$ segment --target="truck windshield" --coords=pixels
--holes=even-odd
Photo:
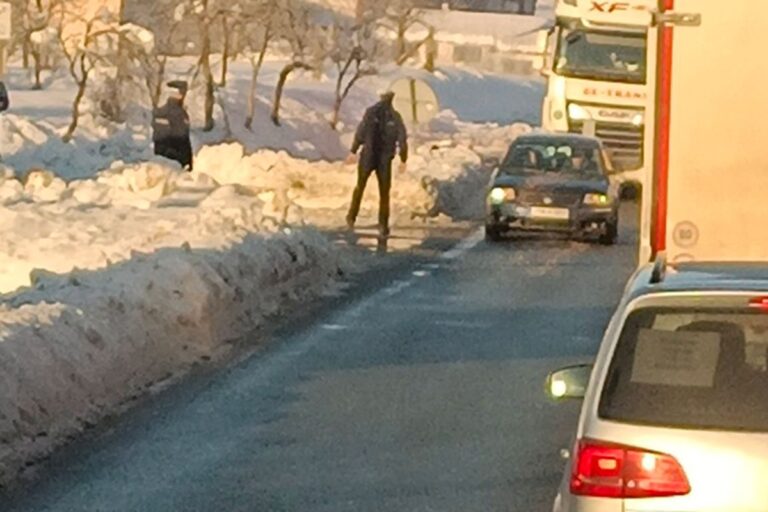
[[[560,33],[555,69],[558,74],[570,77],[641,84],[646,82],[646,58],[647,38],[645,34],[612,33],[588,31],[583,29],[572,30],[563,28]]]

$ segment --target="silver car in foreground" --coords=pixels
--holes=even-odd
[[[594,365],[570,367],[551,373],[547,382],[549,395],[557,399],[584,398],[581,414],[562,483],[554,504],[553,512],[755,512],[768,510],[768,264],[684,264],[668,267],[663,260],[640,269],[630,281],[621,302],[608,327]]]

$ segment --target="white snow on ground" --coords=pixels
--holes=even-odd
[[[493,122],[504,125],[522,121],[536,126],[539,122],[543,84],[539,79],[483,74],[456,68],[444,70],[434,76],[418,71],[383,70],[380,76],[364,80],[354,89],[343,106],[339,131],[332,130],[328,123],[333,97],[333,77],[316,77],[310,73],[295,73],[286,88],[282,112],[282,125],[276,128],[269,120],[271,101],[280,67],[279,62],[267,62],[262,70],[255,121],[253,131],[245,130],[246,94],[249,87],[250,66],[243,62],[232,62],[229,86],[221,92],[221,102],[216,108],[217,128],[208,134],[196,129],[192,138],[196,147],[227,141],[240,141],[249,153],[263,148],[286,151],[293,156],[314,160],[340,160],[346,156],[351,134],[366,108],[376,100],[376,93],[404,74],[427,80],[436,90],[443,109],[455,113],[458,120],[470,122]],[[65,145],[59,138],[68,121],[68,106],[75,92],[67,77],[52,78],[47,88],[41,91],[30,91],[28,81],[19,68],[13,68],[9,84],[12,105],[9,113],[0,116],[0,159],[19,173],[36,168],[50,170],[67,180],[91,176],[116,160],[134,162],[151,158],[151,135],[148,122],[111,127],[91,116],[85,116],[73,142]],[[171,62],[169,78],[183,77],[190,66],[184,58]],[[196,127],[203,122],[196,114],[200,109],[190,108]],[[200,95],[193,92],[189,100],[192,106],[201,101]],[[221,103],[226,106],[227,129]]]
[[[195,173],[184,173],[170,163],[159,161],[125,165],[118,163],[93,178],[66,182],[47,171],[33,171],[22,182],[6,169],[0,184],[0,230],[7,235],[0,240],[0,291],[24,287],[0,301],[0,381],[5,392],[0,399],[0,480],[12,478],[25,462],[43,456],[67,438],[159,380],[175,375],[226,343],[252,330],[262,319],[298,299],[317,296],[345,266],[338,250],[319,234],[300,227],[305,224],[321,225],[329,212],[337,223],[342,220],[354,182],[355,168],[332,162],[311,162],[267,149],[248,155],[240,143],[202,148]],[[415,142],[408,172],[397,175],[392,198],[395,223],[414,214],[432,218],[441,213],[460,218],[476,217],[489,175],[480,153],[495,153],[520,133],[531,129],[526,125],[460,129],[454,116],[434,122],[441,138]],[[362,216],[373,216],[377,200],[373,184],[363,206]],[[281,230],[286,222],[293,225],[287,235]]]
[[[17,295],[0,309],[0,431],[0,480],[11,479],[26,462],[43,456],[54,447],[89,424],[96,423],[122,403],[145,392],[151,385],[173,376],[202,358],[220,355],[227,342],[251,332],[268,316],[299,300],[318,296],[344,267],[338,255],[325,238],[310,230],[283,235],[233,237],[225,250],[168,248],[149,255],[137,255],[126,263],[110,267],[108,271],[80,271],[62,277],[40,277],[35,289]]]
[[[19,180],[6,170],[0,177],[0,230],[7,234],[0,239],[0,294],[30,284],[30,275],[37,269],[65,274],[75,268],[96,269],[130,258],[133,251],[152,251],[162,247],[177,247],[186,242],[194,247],[217,248],[231,235],[275,229],[286,223],[294,225],[323,223],[329,217],[341,224],[355,181],[356,169],[339,162],[311,161],[295,158],[282,151],[261,150],[248,155],[239,143],[205,147],[198,153],[196,171],[188,175],[164,160],[133,164],[116,163],[93,178],[66,182],[48,172],[36,171]],[[435,133],[427,139],[414,138],[407,173],[396,175],[391,200],[396,221],[414,216],[433,217],[441,213],[456,219],[475,218],[482,213],[483,197],[489,170],[482,165],[484,155],[499,156],[516,136],[530,129],[526,124],[507,127],[462,125],[453,117],[443,117],[435,121]],[[362,216],[372,216],[378,204],[374,178],[362,207]]]
[[[279,66],[268,62],[263,72],[254,131],[242,129],[249,66],[233,62],[232,85],[217,108],[218,129],[211,133],[194,132],[197,153],[194,173],[183,173],[171,162],[152,158],[147,124],[110,127],[87,115],[73,142],[65,144],[60,141],[73,91],[64,78],[53,78],[46,91],[21,91],[26,79],[17,71],[11,81],[11,112],[0,116],[0,294],[0,386],[0,480],[12,478],[16,470],[158,381],[173,376],[258,325],[264,318],[296,300],[318,295],[345,266],[342,254],[311,227],[339,228],[355,182],[356,168],[343,164],[352,130],[377,92],[397,77],[390,71],[361,83],[344,105],[340,132],[332,131],[327,122],[333,82],[298,73],[288,84],[280,128],[268,123],[268,103]],[[444,109],[440,116],[411,134],[412,154],[406,173],[396,175],[392,195],[394,225],[413,217],[465,219],[480,215],[489,172],[483,158],[502,154],[515,137],[536,123],[542,86],[535,80],[476,74],[456,68],[431,77],[415,71],[435,86]],[[374,218],[378,198],[372,178],[360,217]]]

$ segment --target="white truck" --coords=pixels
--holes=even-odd
[[[661,12],[655,15],[649,38],[658,50],[649,53],[649,83],[655,84],[651,96],[646,137],[653,142],[653,188],[649,196],[652,209],[644,214],[639,261],[645,262],[664,250],[670,263],[685,261],[768,261],[768,124],[764,121],[768,113],[768,69],[765,65],[765,52],[768,47],[768,32],[754,29],[755,20],[768,19],[768,2],[763,0],[724,1],[720,0],[660,0]]]
[[[548,87],[542,110],[542,127],[548,131],[585,133],[599,137],[611,155],[614,165],[622,172],[617,176],[624,192],[644,186],[648,171],[648,164],[645,160],[644,127],[646,123],[646,105],[648,101],[647,72],[647,49],[650,13],[657,7],[657,0],[604,1],[600,0],[556,0],[554,27],[539,33],[539,52],[545,56],[540,62],[542,74],[548,78]]]

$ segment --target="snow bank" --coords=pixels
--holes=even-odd
[[[28,118],[7,113],[0,116],[0,161],[21,173],[38,168],[49,169],[65,179],[73,179],[92,176],[95,170],[106,168],[115,160],[130,161],[151,159],[152,153],[149,143],[148,132],[145,128],[121,126],[109,128],[100,126],[89,117],[83,118],[81,127],[71,143],[61,142],[61,128],[56,128],[44,121],[33,121]]]
[[[30,277],[37,268],[64,274],[76,268],[96,270],[130,258],[135,250],[149,252],[165,247],[177,247],[186,243],[195,248],[219,248],[229,242],[232,237],[254,232],[273,231],[280,223],[265,224],[264,211],[271,208],[247,190],[228,187],[217,187],[210,178],[190,175],[162,162],[148,162],[132,165],[119,164],[92,179],[73,181],[67,184],[47,171],[33,171],[21,180],[14,178],[0,178],[0,229],[5,234],[0,240],[0,293],[11,291],[30,284]]]
[[[0,480],[10,480],[27,461],[43,456],[65,439],[97,421],[154,384],[187,369],[197,361],[214,356],[225,343],[249,333],[267,317],[291,303],[318,295],[342,271],[343,263],[328,241],[312,230],[288,234],[249,235],[221,250],[196,250],[189,247],[168,248],[149,255],[137,254],[129,261],[102,271],[76,271],[64,276],[37,274],[34,289],[18,294],[0,307],[0,386],[4,391],[0,396]]]
[[[5,391],[0,398],[0,480],[11,479],[26,462],[42,456],[87,425],[93,424],[154,384],[184,371],[197,360],[213,356],[227,341],[242,336],[285,305],[320,293],[344,268],[344,261],[328,241],[312,230],[286,231],[286,224],[318,223],[324,211],[341,224],[355,180],[355,168],[336,162],[311,162],[266,149],[248,155],[240,144],[205,147],[198,155],[195,173],[186,173],[170,162],[159,160],[131,164],[117,163],[90,179],[66,182],[51,172],[35,168],[21,177],[0,166],[0,276],[0,292],[22,289],[0,301],[0,383]],[[488,173],[482,154],[503,148],[528,126],[501,128],[489,125],[474,132],[455,129],[455,119],[439,119],[441,138],[416,141],[407,172],[396,175],[392,196],[394,218],[447,214],[455,218],[472,218],[481,210]],[[373,217],[377,207],[376,188],[371,186],[361,213]]]
[[[197,155],[194,173],[183,173],[175,163],[162,159],[128,164],[118,161],[92,178],[66,182],[53,173],[36,168],[15,178],[10,168],[0,168],[0,227],[6,235],[0,239],[0,294],[30,284],[30,276],[36,268],[65,274],[75,268],[98,269],[130,258],[133,251],[151,251],[187,243],[196,248],[220,247],[233,234],[276,230],[284,225],[312,224],[326,226],[329,218],[336,228],[341,224],[356,180],[356,168],[337,161],[310,161],[290,156],[286,151],[260,150],[247,154],[242,144],[236,143],[203,147]],[[500,158],[518,134],[531,130],[528,125],[501,126],[463,123],[450,113],[442,113],[425,132],[414,133],[407,173],[395,175],[391,197],[395,223],[414,217],[435,217],[442,213],[456,220],[482,216],[483,195],[491,169],[483,161],[490,156]],[[370,183],[360,214],[374,218],[378,200],[375,183]]]
[[[544,88],[542,80],[491,74],[482,74],[459,68],[446,68],[433,75],[422,70],[408,70],[395,66],[383,67],[379,75],[361,80],[345,101],[340,114],[339,132],[332,130],[329,124],[331,107],[334,101],[334,77],[301,72],[293,73],[285,92],[279,127],[270,122],[271,100],[283,62],[266,60],[260,76],[253,130],[245,130],[246,102],[250,88],[251,67],[246,61],[236,60],[231,63],[228,87],[219,90],[215,108],[216,128],[210,132],[202,132],[201,104],[203,97],[198,87],[193,88],[188,99],[188,107],[193,119],[193,145],[197,149],[225,141],[239,141],[249,153],[262,149],[287,152],[295,157],[310,160],[341,160],[347,155],[349,138],[367,107],[376,101],[376,91],[388,87],[395,79],[410,76],[426,80],[434,87],[444,110],[455,113],[456,122],[466,124],[491,122],[509,124],[519,121],[538,125]],[[108,84],[104,76],[97,75],[82,107],[84,114],[72,142],[65,144],[59,140],[69,120],[71,103],[75,93],[74,84],[66,74],[51,77],[44,90],[33,91],[23,68],[10,66],[12,109],[0,116],[0,159],[21,174],[35,168],[49,169],[65,180],[90,177],[117,161],[134,162],[151,159],[152,151],[148,105],[129,103],[125,124],[111,124],[99,116],[95,100]],[[169,60],[169,78],[186,76],[194,62],[183,57]]]

